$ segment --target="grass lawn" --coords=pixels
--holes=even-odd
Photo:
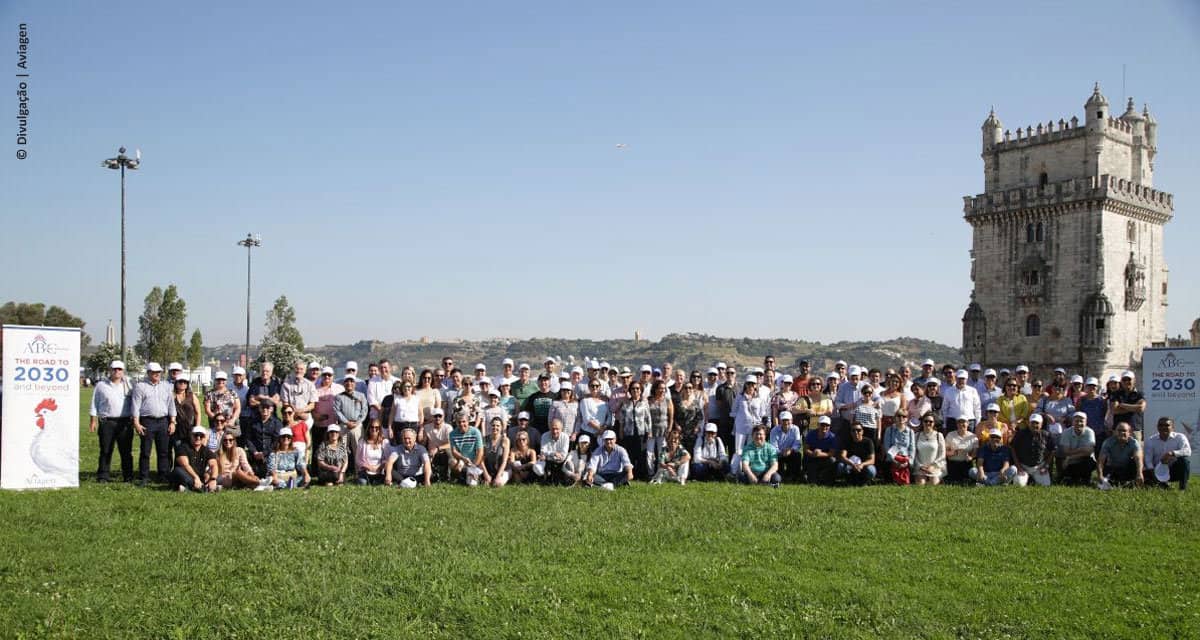
[[[789,485],[777,490],[727,485],[637,486],[614,492],[516,487],[496,491],[443,486],[414,491],[349,487],[290,492],[195,495],[91,482],[97,442],[85,424],[81,442],[82,487],[78,490],[0,493],[0,630],[2,637],[279,638],[418,637],[678,637],[1175,638],[1200,636],[1200,503],[1196,492],[886,487],[841,490]]]

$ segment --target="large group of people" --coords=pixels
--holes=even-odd
[[[791,374],[777,370],[774,356],[765,357],[762,366],[743,369],[719,361],[705,371],[644,364],[635,370],[593,360],[560,372],[557,359],[546,358],[540,371],[506,358],[494,377],[481,362],[468,374],[447,356],[436,369],[394,368],[388,360],[370,363],[364,373],[351,361],[340,372],[316,362],[295,361],[289,374],[279,378],[272,363],[263,362],[252,379],[242,367],[215,373],[212,388],[200,395],[177,364],[148,363],[143,379],[131,384],[120,361],[112,361],[110,375],[95,384],[90,425],[101,443],[97,482],[110,482],[113,451],[119,452],[123,481],[134,481],[132,437],[140,439],[137,483],[148,484],[153,451],[159,480],[181,491],[268,490],[352,484],[414,488],[442,481],[495,488],[524,483],[615,489],[637,480],[653,483],[724,480],[777,487],[784,483],[867,485],[877,483],[914,484],[1146,486],[1188,486],[1191,444],[1168,417],[1159,420],[1152,435],[1142,435],[1146,403],[1130,370],[1101,381],[1056,369],[1048,380],[1037,379],[1025,365],[998,371],[974,363],[964,368],[925,361],[915,375],[912,365],[883,370],[837,362],[826,375],[815,374],[805,360]]]

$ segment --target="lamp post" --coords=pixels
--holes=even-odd
[[[261,246],[261,236],[248,233],[245,239],[238,241],[237,245],[246,247],[247,251],[247,286],[246,319],[246,327],[245,350],[244,354],[245,366],[249,369],[250,327],[251,273],[251,252],[252,248]]]
[[[120,169],[121,201],[120,213],[121,259],[120,296],[120,329],[121,333],[120,342],[121,358],[126,358],[126,256],[125,173],[126,169],[137,170],[140,165],[140,150],[136,150],[134,159],[125,156],[126,148],[121,146],[116,157],[107,159],[101,162],[103,167],[115,170]]]

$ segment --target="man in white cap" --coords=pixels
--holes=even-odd
[[[496,376],[493,381],[493,385],[498,391],[502,384],[511,384],[515,381],[513,373],[514,369],[514,361],[510,358],[504,358],[501,365],[502,369],[502,375]]]
[[[1106,400],[1099,394],[1100,388],[1100,381],[1095,377],[1088,377],[1085,381],[1083,391],[1078,398],[1076,404],[1078,410],[1084,412],[1087,416],[1087,423],[1095,433],[1097,443],[1102,443],[1110,435],[1105,425],[1105,416],[1108,406]]]
[[[542,479],[543,484],[570,485],[562,471],[570,451],[571,445],[569,436],[564,430],[562,420],[556,417],[549,422],[549,429],[541,438],[538,450],[538,460],[544,465]]]
[[[178,451],[171,477],[170,484],[181,492],[191,491],[202,492],[215,492],[217,488],[217,478],[218,472],[216,456],[207,446],[208,432],[203,426],[197,425],[191,429],[190,442]]]
[[[1010,448],[1002,443],[1002,433],[997,429],[991,431],[987,445],[980,448],[976,457],[975,466],[970,472],[970,476],[975,482],[992,486],[1011,483],[1017,477],[1017,472]]]
[[[320,427],[326,427],[337,420],[333,410],[333,404],[337,395],[343,391],[342,385],[335,382],[335,370],[329,366],[325,366],[321,370],[316,387],[317,400],[313,415],[313,428]]]
[[[725,478],[729,473],[729,459],[723,441],[717,437],[718,427],[716,423],[710,422],[705,425],[703,437],[697,440],[693,450],[690,477],[693,481],[718,480]]]
[[[1075,412],[1071,419],[1071,428],[1065,429],[1059,437],[1057,452],[1059,463],[1059,482],[1065,484],[1090,484],[1091,475],[1096,466],[1094,455],[1097,445],[1093,430],[1087,426],[1087,413]]]
[[[976,389],[968,384],[968,371],[959,369],[955,374],[955,384],[948,387],[942,387],[943,397],[941,411],[944,418],[943,425],[943,433],[955,430],[957,417],[961,415],[971,416],[971,425],[972,429],[982,418],[982,410],[980,398]]]
[[[732,452],[734,445],[734,419],[733,414],[734,404],[738,395],[737,370],[733,367],[724,367],[722,372],[725,378],[717,387],[714,394],[716,411],[708,416],[708,421],[718,424],[718,436],[723,442],[727,452]],[[718,369],[721,370],[724,363],[718,363]]]
[[[924,387],[930,379],[937,379],[934,372],[935,366],[935,361],[932,359],[926,359],[922,362],[921,369],[921,375],[914,380]]]
[[[1125,370],[1120,375],[1120,384],[1117,392],[1109,396],[1110,410],[1114,422],[1127,422],[1133,430],[1134,437],[1140,441],[1143,440],[1144,413],[1146,406],[1146,401],[1142,393],[1135,386],[1135,377],[1133,371]]]
[[[1030,380],[1030,370],[1028,366],[1021,364],[1015,368],[1015,375],[1018,385],[1019,392],[1027,397],[1031,395],[1033,390]]]
[[[791,482],[799,480],[801,475],[802,455],[801,431],[793,422],[793,415],[788,411],[784,410],[779,412],[777,416],[778,424],[772,428],[768,440],[777,450],[779,465],[779,471],[783,478]]]
[[[1113,484],[1122,484],[1131,483],[1139,487],[1143,485],[1143,452],[1141,444],[1132,435],[1132,428],[1128,423],[1120,422],[1114,426],[1114,435],[1103,443],[1097,463],[1097,469],[1101,488],[1105,488]]]
[[[976,389],[977,393],[983,383],[982,376],[983,366],[979,363],[971,363],[967,369],[969,374],[968,385]]]
[[[529,365],[525,363],[521,363],[518,368],[518,376],[516,381],[511,384],[510,389],[510,393],[514,398],[518,407],[522,407],[527,399],[532,395],[538,391],[538,384],[531,379],[531,370]]]
[[[1178,482],[1180,491],[1186,490],[1190,474],[1190,465],[1191,445],[1185,435],[1174,431],[1174,423],[1172,418],[1165,416],[1156,421],[1157,434],[1146,439],[1144,450],[1144,470],[1161,488],[1168,488],[1170,482]]]
[[[1041,414],[1034,414],[1029,421],[1029,428],[1019,429],[1013,437],[1010,444],[1019,471],[1014,482],[1020,486],[1027,486],[1031,481],[1038,486],[1049,486],[1051,482],[1050,470],[1053,460],[1054,443],[1049,434],[1042,429]]]
[[[140,447],[138,471],[139,485],[144,486],[150,479],[149,463],[151,450],[154,449],[157,455],[157,471],[159,479],[166,482],[172,466],[170,451],[170,442],[175,430],[176,412],[172,385],[162,380],[163,369],[158,362],[150,362],[147,366],[147,377],[134,386],[131,395],[131,414],[133,426],[140,439]]]
[[[122,478],[124,482],[132,482],[134,473],[132,451],[133,430],[131,416],[131,386],[125,378],[125,363],[119,360],[113,360],[110,365],[110,375],[96,383],[89,411],[89,430],[98,434],[100,447],[99,461],[96,478],[97,483],[107,483],[110,479],[110,468],[114,445],[118,449],[121,463]]]
[[[451,478],[449,474],[450,460],[450,437],[452,431],[450,425],[446,423],[444,410],[440,408],[435,408],[429,411],[433,421],[422,426],[424,444],[430,456],[433,475],[437,481],[447,481]]]
[[[613,488],[627,485],[633,480],[633,465],[626,450],[616,443],[617,438],[616,433],[611,430],[606,430],[602,435],[603,444],[592,456],[583,483],[587,486],[596,486],[597,482],[606,488]]]
[[[321,427],[313,427],[310,440],[314,445],[324,441],[328,427],[337,424],[343,432],[362,434],[363,430],[363,425],[369,418],[369,403],[365,395],[357,389],[357,378],[353,375],[347,374],[342,377],[342,391],[333,398],[333,407],[334,421]],[[315,469],[315,445],[313,451],[313,465]]]
[[[850,423],[855,409],[861,404],[860,382],[862,373],[858,365],[849,367],[847,380],[838,385],[834,401],[834,406],[838,420],[833,426],[833,431],[838,434],[848,436]]]
[[[830,485],[834,483],[835,461],[838,451],[838,438],[831,430],[831,417],[822,415],[818,419],[818,428],[808,430],[803,439],[804,455],[804,466],[807,482],[811,484]]]
[[[998,378],[997,373],[994,369],[988,368],[983,373],[983,379],[976,389],[979,396],[981,405],[986,406],[997,401],[1003,393],[1002,389],[998,386]]]

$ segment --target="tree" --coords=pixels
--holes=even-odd
[[[120,357],[120,344],[103,343],[95,351],[84,359],[84,364],[93,374],[93,378],[97,380],[108,373],[110,364],[114,360],[122,360],[126,366],[125,369],[127,376],[134,377],[138,376],[143,370],[143,361],[131,348],[127,347],[124,357]]]
[[[186,356],[189,369],[195,370],[201,366],[203,359],[203,349],[201,333],[197,328],[192,334]]]
[[[9,301],[0,307],[0,324],[8,324],[34,326],[76,327],[82,329],[86,323],[80,318],[73,315],[61,307],[53,305],[48,308],[42,303],[20,303]],[[90,336],[85,332],[81,330],[81,349],[87,348],[91,342]]]
[[[263,341],[264,348],[269,342],[281,342],[291,344],[299,352],[303,352],[305,348],[303,338],[295,326],[296,318],[295,310],[289,303],[285,295],[281,295],[275,302],[273,306],[267,313],[266,330]]]
[[[261,364],[266,361],[273,363],[276,371],[286,375],[291,373],[293,364],[298,360],[310,362],[319,360],[315,355],[302,352],[292,344],[268,339],[260,347],[259,353],[254,362],[254,369],[261,371]]]
[[[178,294],[176,286],[172,284],[163,290],[155,286],[146,297],[144,313],[139,317],[139,340],[136,346],[137,353],[147,361],[163,363],[183,358],[185,351],[183,335],[186,323],[186,303]]]

